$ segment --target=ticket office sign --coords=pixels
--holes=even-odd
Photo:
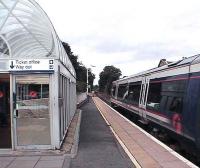
[[[9,60],[9,65],[8,63],[9,68],[8,66],[9,71],[54,71],[54,60],[52,59],[18,59],[14,60]]]

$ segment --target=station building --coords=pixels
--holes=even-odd
[[[49,19],[46,14],[34,0],[1,0],[0,3],[0,138],[0,151],[6,150],[51,149],[59,149],[76,110],[76,76],[75,71]]]

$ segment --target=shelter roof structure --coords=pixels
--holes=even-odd
[[[68,69],[75,76],[75,71],[69,58],[65,51],[61,42],[58,36],[55,31],[53,26],[50,20],[47,15],[37,3],[33,0],[0,0],[0,59],[46,59],[44,58],[53,59],[59,59]]]

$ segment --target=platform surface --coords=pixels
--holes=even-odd
[[[93,99],[97,107],[101,113],[110,125],[119,138],[123,143],[126,147],[130,153],[135,159],[139,165],[140,167],[145,168],[183,168],[196,167],[196,166],[192,164],[192,163],[185,159],[181,160],[181,158],[177,157],[175,152],[171,149],[163,147],[165,145],[161,143],[160,145],[152,136],[147,133],[145,133],[139,129],[136,125],[133,124],[124,117],[116,111],[106,104],[99,98],[97,97],[93,97]]]
[[[130,168],[134,167],[134,166],[129,158],[118,143],[105,121],[102,117],[91,98],[87,104],[86,104],[81,108],[82,112],[82,118],[80,132],[79,144],[78,153],[75,159],[72,159],[71,162],[70,168]]]

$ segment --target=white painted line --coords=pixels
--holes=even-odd
[[[116,133],[111,126],[109,126],[110,129],[113,133],[119,143],[125,152],[128,156],[135,166],[137,168],[142,168],[137,161],[133,156],[125,145],[121,140],[117,134]],[[97,108],[105,121],[107,125],[110,125],[110,124],[107,119],[106,119],[96,103],[94,99],[93,100]]]
[[[108,105],[103,101],[99,98],[103,103],[111,109],[117,113],[115,114],[117,114],[123,118],[129,123],[133,126],[140,130],[142,132],[147,136],[153,140],[155,142],[164,148],[169,152],[182,161],[192,168],[200,168],[182,156],[176,152],[160,141],[145,131],[138,126],[133,123],[125,117],[122,115],[117,111]]]

